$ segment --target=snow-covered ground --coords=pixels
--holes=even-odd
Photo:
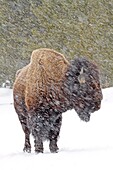
[[[90,122],[86,123],[81,121],[74,110],[67,112],[63,114],[63,121],[59,140],[58,144],[59,148],[59,153],[54,154],[50,153],[48,146],[48,142],[44,142],[44,149],[45,149],[43,154],[35,154],[34,149],[33,139],[31,135],[32,153],[29,154],[22,151],[24,144],[24,134],[22,130],[17,116],[14,109],[13,104],[12,90],[3,88],[0,89],[0,170],[40,170],[38,169],[45,170],[56,170],[60,169],[73,170],[113,170],[113,86],[112,88],[104,89],[103,94],[104,98],[102,102],[102,106],[100,110],[92,114]]]

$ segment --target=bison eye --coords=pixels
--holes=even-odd
[[[92,87],[95,91],[96,87],[94,84],[93,85],[92,83]]]
[[[85,97],[88,95],[84,94],[82,95]]]
[[[91,84],[91,86],[94,90],[97,89],[98,90],[100,86],[101,85],[97,82],[93,81]]]
[[[76,76],[79,76],[81,74],[78,72],[77,71]]]

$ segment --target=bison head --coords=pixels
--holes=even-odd
[[[90,114],[100,109],[102,97],[102,93],[100,85],[99,77],[99,73],[96,65],[84,58],[79,58],[72,60],[69,68],[66,74],[66,87],[69,87],[68,94],[69,95],[72,108],[74,108],[81,120],[88,122],[90,119]]]

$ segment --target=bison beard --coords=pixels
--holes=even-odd
[[[32,69],[37,66],[40,61],[37,74],[32,74],[31,69],[32,66],[30,64],[18,72],[14,86],[14,105],[17,113],[25,135],[25,142],[24,151],[31,152],[30,137],[30,132],[34,137],[35,149],[36,153],[43,152],[43,140],[49,140],[49,147],[51,152],[57,152],[58,148],[57,143],[59,135],[62,122],[62,113],[70,109],[74,109],[77,113],[81,120],[88,122],[90,118],[91,113],[99,109],[101,104],[102,96],[99,79],[99,74],[96,66],[84,58],[79,58],[72,60],[70,64],[65,60],[64,56],[52,50],[41,49],[43,50],[38,50],[35,55],[38,59],[36,65],[33,65]],[[32,80],[36,80],[32,83],[30,79],[31,76],[36,75]],[[38,88],[36,85],[36,81],[38,78]],[[54,60],[48,60],[51,56]],[[48,62],[46,66],[45,58],[46,58]],[[34,88],[38,89],[35,92]],[[47,69],[51,68],[51,70]]]

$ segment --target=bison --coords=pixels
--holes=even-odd
[[[65,57],[61,54],[51,49],[41,48],[43,49],[34,50],[31,56],[31,60],[29,64],[17,72],[16,77],[13,88],[14,104],[15,109],[18,115],[19,120],[22,126],[23,130],[25,134],[25,144],[23,150],[27,152],[31,152],[30,133],[34,136],[35,150],[36,153],[43,153],[43,141],[49,140],[49,148],[51,152],[58,152],[58,148],[57,143],[59,135],[62,122],[62,113],[74,108],[81,120],[88,122],[92,113],[100,109],[101,105],[102,95],[99,78],[99,74],[97,66],[85,58],[74,58],[72,61],[68,62]]]

